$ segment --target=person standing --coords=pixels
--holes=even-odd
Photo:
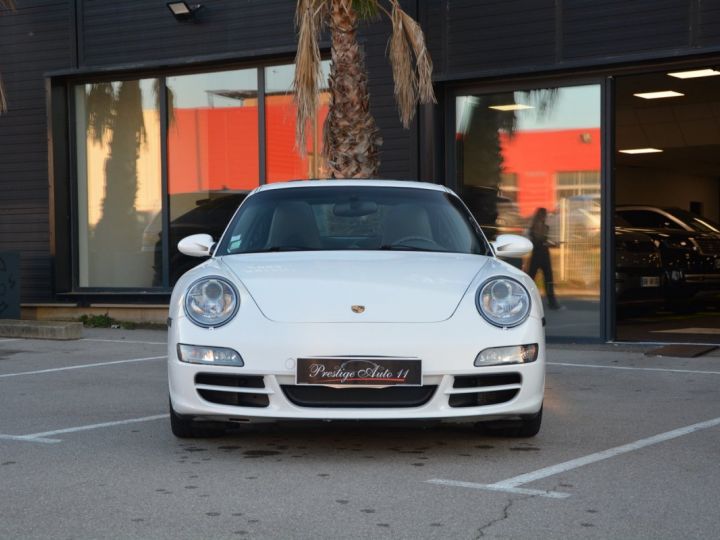
[[[539,207],[532,217],[528,231],[528,235],[533,245],[533,249],[529,264],[528,275],[534,280],[538,270],[542,271],[548,305],[550,309],[555,310],[562,309],[555,296],[551,259],[549,249],[550,243],[548,239],[548,234],[549,228],[546,223],[547,215],[547,208]]]

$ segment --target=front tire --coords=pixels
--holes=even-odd
[[[172,403],[170,401],[169,408],[171,431],[175,437],[183,439],[205,438],[218,437],[224,433],[224,426],[222,423],[208,422],[197,422],[177,414],[172,407]]]
[[[541,406],[539,413],[521,418],[520,425],[515,428],[515,432],[512,436],[520,438],[528,438],[536,436],[539,432],[541,427],[543,410]]]
[[[480,422],[475,426],[481,433],[493,436],[501,436],[517,438],[528,438],[533,437],[539,433],[541,427],[543,410],[541,406],[540,411],[531,415],[523,416],[517,421],[507,421],[503,420],[487,422]]]

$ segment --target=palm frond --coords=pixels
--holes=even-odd
[[[0,77],[0,114],[4,114],[7,110],[7,106],[6,95],[3,83]],[[0,9],[6,9],[14,11],[16,8],[13,0],[0,0]]]
[[[391,17],[392,27],[392,33],[390,41],[389,56],[393,74],[394,84],[394,92],[401,119],[403,125],[407,130],[415,113],[415,108],[417,101],[417,88],[418,84],[416,72],[412,62],[412,51],[406,36],[405,21],[402,15],[402,11],[397,3],[393,5]]]
[[[432,75],[433,65],[427,48],[424,34],[419,24],[404,11],[400,10],[401,15],[404,23],[404,28],[409,42],[414,52],[416,63],[418,86],[418,99],[420,103],[437,103],[432,84]]]
[[[378,19],[380,15],[380,8],[378,0],[352,0],[352,6],[356,13],[359,19],[372,21]]]
[[[298,29],[298,47],[295,62],[295,71],[293,83],[294,99],[297,107],[296,138],[299,150],[304,154],[305,150],[306,130],[308,122],[314,117],[318,106],[318,96],[322,81],[321,56],[318,42],[323,20],[327,7],[327,0],[298,0],[296,15],[296,25]]]
[[[103,139],[105,132],[114,130],[116,96],[115,91],[111,83],[97,83],[90,85],[86,85],[86,105],[85,109],[87,117],[86,120],[88,128],[88,132],[93,141],[100,143]]]
[[[5,92],[3,82],[1,76],[0,79],[0,115],[6,112],[7,110],[7,102],[5,96]]]
[[[432,82],[432,62],[426,46],[424,34],[419,24],[402,9],[398,0],[391,0],[392,6],[391,18],[392,26],[392,35],[390,40],[389,57],[392,66],[395,89],[395,95],[403,127],[408,128],[415,114],[417,103],[436,103]],[[413,56],[415,61],[413,66]]]

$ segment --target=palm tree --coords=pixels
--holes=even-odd
[[[5,96],[5,92],[3,86],[2,79],[0,76],[0,115],[7,111],[7,104]],[[14,0],[0,0],[0,11],[6,10],[15,10]]]
[[[322,86],[321,57],[318,43],[320,34],[325,26],[329,27],[331,38],[331,66],[329,80],[330,99],[329,110],[325,125],[323,150],[331,178],[369,178],[377,175],[380,163],[378,151],[382,141],[369,108],[368,80],[361,48],[357,40],[357,27],[359,19],[374,19],[383,12],[392,22],[389,52],[395,86],[395,95],[403,127],[408,128],[418,104],[436,102],[432,85],[432,63],[426,47],[424,35],[417,22],[403,11],[398,0],[298,0],[296,18],[299,34],[294,85],[297,108],[297,146],[302,150],[305,146],[306,126],[316,113],[319,90]]]

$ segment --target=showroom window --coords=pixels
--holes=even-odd
[[[534,242],[533,254],[522,260],[508,261],[533,275],[543,296],[549,336],[600,337],[600,300],[601,206],[600,202],[601,140],[601,92],[599,84],[490,93],[463,93],[456,97],[456,174],[458,190],[480,224],[491,239],[502,233],[524,234]]]
[[[240,202],[255,187],[266,182],[321,177],[325,175],[320,133],[327,112],[328,94],[323,92],[303,153],[295,145],[295,107],[292,94],[293,64],[82,84],[74,86],[74,104],[77,181],[75,211],[77,222],[77,287],[81,289],[165,289],[173,285],[181,274],[201,261],[179,254],[176,243],[187,235],[204,232],[218,238]],[[330,62],[323,62],[323,72],[327,75]]]
[[[161,208],[160,118],[158,94],[158,79],[143,79],[79,85],[75,89],[77,167],[78,263],[78,283],[80,287],[150,287],[153,281],[153,246],[143,245],[144,231]]]
[[[294,65],[265,67],[265,124],[267,145],[266,160],[266,182],[273,182],[304,178],[327,178],[327,170],[322,155],[322,132],[329,105],[329,92],[326,85],[320,93],[318,111],[306,130],[308,135],[304,152],[298,152],[295,147],[296,109],[292,96],[292,83],[294,72]],[[329,61],[324,61],[322,67],[326,82],[329,72]]]

